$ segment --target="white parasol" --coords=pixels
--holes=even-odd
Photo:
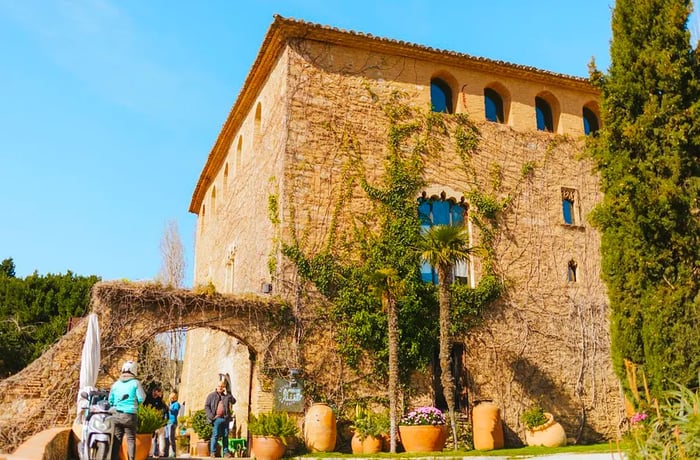
[[[81,412],[86,408],[87,401],[83,399],[80,395],[83,391],[89,392],[95,388],[100,365],[100,335],[97,314],[91,313],[88,317],[88,325],[82,351],[79,386],[78,402],[77,413],[79,420],[81,416]]]

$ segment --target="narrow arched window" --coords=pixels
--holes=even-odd
[[[583,119],[584,131],[585,135],[594,134],[599,130],[599,124],[598,119],[595,113],[590,109],[584,106],[583,111]]]
[[[254,135],[253,140],[254,146],[256,149],[259,145],[261,140],[261,111],[262,111],[260,102],[258,102],[255,113],[254,122]]]
[[[577,265],[575,261],[571,259],[568,263],[567,272],[567,281],[570,283],[575,283],[577,280]]]
[[[225,164],[223,179],[223,190],[226,191],[228,186],[229,166],[227,161]]]
[[[436,78],[431,80],[431,102],[432,110],[435,112],[453,113],[452,98],[452,92],[448,84],[440,79]]]
[[[486,120],[494,122],[503,123],[504,119],[503,101],[500,95],[494,90],[490,88],[485,88],[484,91],[485,116]]]
[[[241,162],[242,156],[242,149],[243,141],[242,136],[239,136],[238,143],[236,151],[235,164],[235,173],[238,174],[240,169]]]
[[[552,110],[548,102],[543,99],[539,97],[535,98],[536,107],[536,111],[537,129],[541,131],[553,132],[553,123]]]

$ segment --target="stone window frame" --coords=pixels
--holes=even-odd
[[[577,189],[570,187],[561,187],[561,220],[563,226],[570,227],[583,227],[581,218],[580,207],[580,197]]]
[[[432,202],[439,201],[437,202],[449,203],[450,209],[449,213],[451,222],[454,215],[451,210],[454,206],[459,206],[463,209],[461,225],[468,230],[469,236],[471,242],[471,230],[469,220],[469,206],[464,196],[460,194],[443,190],[438,193],[436,192],[430,193],[424,190],[416,200],[419,203],[428,201]],[[474,288],[474,266],[471,257],[463,266],[458,264],[453,267],[452,280],[456,283],[468,284]],[[431,280],[424,279],[426,272],[426,262],[421,262],[421,275],[424,282],[431,282],[438,285],[437,276],[435,271],[431,266]],[[431,211],[431,225],[421,224],[421,231],[424,232],[433,225],[433,217]],[[454,196],[460,196],[459,200]],[[420,212],[417,206],[416,210]],[[459,276],[462,274],[466,276]]]

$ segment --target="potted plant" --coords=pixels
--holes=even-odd
[[[196,447],[196,455],[200,457],[205,457],[209,456],[209,442],[213,433],[213,428],[207,417],[204,409],[200,409],[193,414],[190,421],[192,429],[197,436],[198,440]]]
[[[382,452],[383,438],[389,431],[389,417],[384,413],[374,412],[358,405],[355,411],[355,416],[353,424],[354,434],[351,441],[352,450],[354,454],[366,454]]]
[[[295,420],[289,416],[286,412],[270,411],[256,415],[251,415],[248,422],[248,430],[252,437],[252,446],[251,444],[252,455],[259,460],[277,460],[283,456],[289,439],[298,436],[299,430]]]
[[[191,428],[191,415],[183,415],[177,417],[177,424],[176,442],[177,452],[180,453],[188,454],[190,450],[190,435],[189,431]]]
[[[150,406],[139,405],[137,412],[137,425],[135,442],[136,446],[135,460],[145,460],[150,450],[153,433],[160,428],[166,425],[167,423],[161,411]],[[126,440],[124,439],[121,446],[120,453],[120,459],[126,460],[128,457]]]
[[[448,431],[445,422],[445,415],[438,409],[431,406],[425,406],[417,408],[403,416],[399,423],[399,433],[401,441],[406,452],[420,452],[441,451],[444,447],[447,437]]]
[[[545,412],[539,404],[535,404],[528,409],[522,414],[521,419],[526,428],[525,434],[526,442],[529,446],[539,446],[554,447],[563,446],[567,444],[566,434],[563,428],[559,423],[555,422],[553,415],[549,412]]]

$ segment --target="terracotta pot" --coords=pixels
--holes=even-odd
[[[545,423],[531,429],[526,429],[525,433],[526,443],[530,446],[539,446],[554,447],[565,446],[567,442],[566,434],[563,428],[559,423],[555,422],[552,414],[545,412],[544,414],[547,419]]]
[[[196,444],[195,451],[195,453],[197,457],[209,457],[209,450],[210,441],[208,440],[198,440]]]
[[[406,452],[421,452],[442,451],[446,441],[448,433],[448,429],[447,425],[417,425],[413,426],[403,425],[399,425],[399,433],[402,444]]]
[[[135,445],[136,447],[134,460],[145,460],[148,456],[150,451],[152,439],[152,433],[139,434],[137,433],[135,437]],[[128,460],[127,443],[126,437],[123,437],[122,443],[119,456],[121,460]]]
[[[319,403],[315,403],[307,411],[304,422],[304,441],[309,452],[330,452],[334,450],[336,442],[336,420],[335,415],[332,410],[327,404]]]
[[[284,455],[286,448],[281,438],[277,437],[257,436],[253,436],[252,441],[251,456],[259,460],[278,460]]]
[[[372,436],[366,436],[361,440],[359,435],[357,433],[353,435],[351,442],[351,446],[353,454],[368,454],[377,453],[382,451],[383,444],[383,440],[380,436],[379,438]]]
[[[503,429],[500,414],[500,409],[490,401],[481,401],[476,404],[472,411],[473,437],[474,448],[477,450],[490,450],[503,448],[504,444]]]

